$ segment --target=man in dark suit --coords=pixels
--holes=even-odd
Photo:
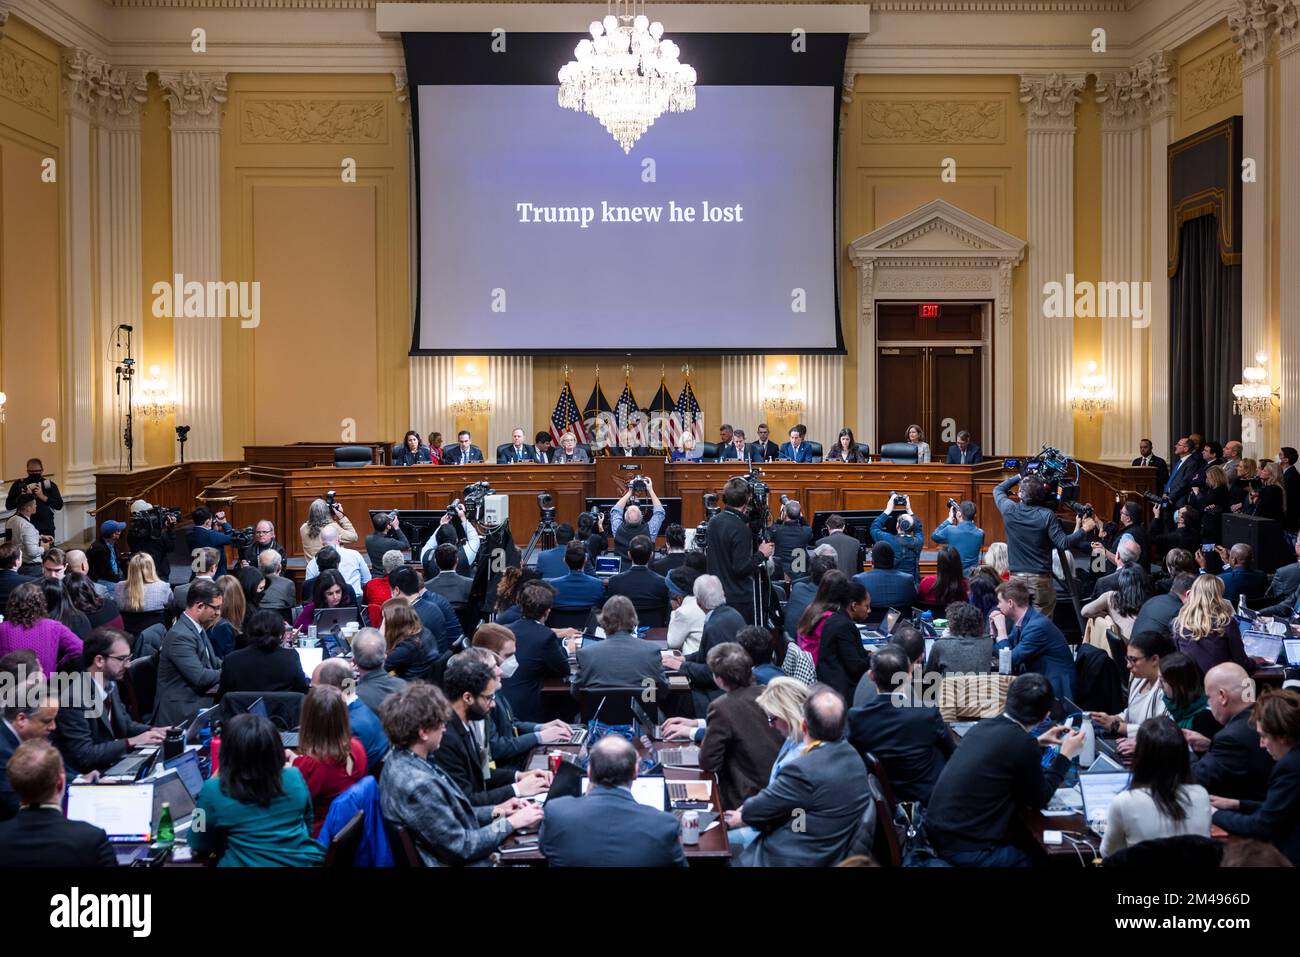
[[[949,446],[947,457],[947,464],[975,464],[983,461],[982,451],[980,446],[972,443],[970,433],[964,430],[957,433],[955,444]]]
[[[628,552],[632,567],[609,579],[606,592],[611,596],[621,595],[629,598],[636,611],[640,622],[648,627],[662,627],[666,625],[669,611],[669,595],[666,580],[648,568],[648,563],[653,554],[653,546],[649,537],[641,534],[629,543]]]
[[[1131,466],[1147,466],[1154,467],[1156,472],[1155,489],[1164,490],[1169,478],[1169,467],[1167,462],[1153,452],[1153,442],[1149,439],[1142,439],[1140,443],[1140,455],[1132,461]]]
[[[1259,734],[1250,719],[1255,698],[1254,686],[1243,667],[1228,661],[1211,668],[1204,678],[1209,710],[1222,727],[1211,739],[1190,730],[1184,730],[1184,735],[1197,758],[1192,768],[1195,779],[1211,794],[1222,797],[1261,801],[1266,793],[1274,761],[1260,746]]]
[[[1022,581],[1013,578],[997,587],[998,607],[989,616],[995,631],[995,648],[1010,647],[1012,655],[1012,668],[1045,675],[1058,697],[1074,697],[1075,664],[1065,637],[1052,621],[1032,607],[1029,587]]]
[[[131,652],[131,639],[128,634],[111,628],[94,630],[85,642],[82,654],[83,669],[76,684],[90,700],[83,700],[82,707],[69,706],[63,709],[53,739],[64,759],[65,765],[76,773],[107,770],[132,748],[161,744],[168,730],[164,727],[151,727],[130,717],[120,697],[117,685],[125,675]]]
[[[13,542],[2,542],[0,546],[0,612],[14,589],[23,584],[32,581],[30,577],[20,574],[18,570],[22,563],[22,550],[20,544]]]
[[[470,432],[462,429],[457,435],[457,446],[443,449],[443,465],[466,465],[485,462],[481,448],[472,444]]]
[[[680,672],[687,676],[692,688],[696,716],[704,716],[711,701],[723,693],[715,683],[707,662],[708,652],[717,645],[733,641],[746,623],[742,615],[728,604],[720,580],[714,575],[701,575],[695,580],[694,593],[697,604],[705,614],[704,625],[699,649],[683,658],[675,656],[664,658],[663,664],[666,669]]]
[[[739,863],[745,866],[829,866],[841,860],[859,825],[861,816],[870,798],[870,785],[862,758],[843,737],[847,705],[834,689],[819,684],[812,687],[804,708],[803,743],[797,760],[786,760],[772,782],[736,810],[727,810],[724,815],[727,828],[752,826],[762,833],[744,852]]]
[[[390,573],[388,577],[392,598],[403,598],[411,603],[423,626],[435,640],[440,653],[445,653],[465,636],[454,608],[442,595],[430,592],[421,587],[419,576],[413,569],[403,566]]]
[[[877,542],[872,548],[872,567],[870,571],[861,572],[853,577],[865,587],[870,595],[872,608],[883,609],[893,607],[905,610],[916,600],[915,580],[911,574],[896,570],[893,548],[888,542]]]
[[[508,701],[517,719],[543,723],[546,719],[541,699],[542,684],[546,677],[568,677],[570,672],[568,654],[558,635],[545,624],[553,604],[553,590],[543,583],[533,582],[524,586],[520,598],[522,618],[508,626],[516,639],[516,672],[503,681],[501,692]]]
[[[552,579],[561,577],[567,574],[568,570],[565,561],[565,555],[568,544],[573,541],[575,534],[574,527],[568,523],[558,523],[556,527],[555,535],[556,547],[537,552],[535,568],[540,577],[546,579]]]
[[[23,743],[36,740],[46,741],[56,726],[59,709],[58,697],[52,693],[42,679],[38,678],[24,686],[26,692],[13,701],[6,701],[0,709],[0,821],[7,820],[18,812],[20,801],[7,774],[7,766],[15,752]],[[14,688],[21,687],[15,678]]]
[[[808,570],[808,550],[812,535],[811,528],[802,516],[800,502],[792,500],[782,505],[778,513],[778,519],[769,530],[771,540],[775,543],[774,559],[777,565],[777,575],[791,580],[807,576]],[[795,567],[795,554],[803,555],[799,567]]]
[[[518,464],[536,461],[535,449],[524,442],[524,431],[520,428],[515,428],[512,433],[512,439],[511,443],[498,447],[496,458],[498,464]]]
[[[733,429],[732,440],[724,447],[719,450],[719,461],[736,461],[747,463],[751,462],[754,456],[752,447],[745,440],[745,432],[740,429]]]
[[[1182,506],[1189,496],[1195,476],[1198,471],[1198,458],[1194,455],[1191,441],[1186,437],[1181,437],[1175,445],[1176,460],[1164,487],[1164,493],[1175,509]]]
[[[965,736],[948,761],[933,790],[926,811],[926,829],[939,857],[957,867],[1029,866],[1026,856],[1012,843],[1012,823],[1018,809],[1038,811],[1047,805],[1085,742],[1081,729],[1064,736],[1065,728],[1057,726],[1036,739],[1028,731],[1050,714],[1056,695],[1051,684],[1040,674],[1018,676],[1009,689],[1004,714],[978,722]],[[1060,751],[1045,769],[1041,745],[1060,744]]]
[[[195,557],[198,564],[192,567],[204,569],[201,573],[196,571],[191,581],[172,586],[172,597],[167,609],[167,620],[172,621],[184,611],[188,604],[188,592],[193,583],[199,581],[215,582],[215,571],[220,557],[217,548],[204,548]],[[305,594],[310,595],[310,587]]]
[[[568,610],[590,608],[601,604],[605,597],[605,584],[601,579],[586,573],[584,569],[587,562],[587,553],[583,543],[571,541],[566,548],[565,558],[567,574],[546,580],[555,588],[554,607]]]
[[[685,564],[686,557],[685,544],[685,531],[680,524],[674,523],[666,525],[663,532],[667,548],[667,554],[651,560],[650,565],[651,570],[665,577],[673,570]]]
[[[1289,616],[1300,595],[1300,539],[1298,537],[1295,548],[1296,561],[1281,567],[1273,575],[1266,595],[1276,600],[1276,604],[1261,610],[1260,614]]]
[[[39,867],[81,868],[117,865],[116,857],[104,831],[88,823],[68,820],[61,811],[66,784],[66,773],[58,751],[43,740],[28,740],[18,747],[8,761],[7,777],[22,807],[13,818],[0,823],[0,868]]]
[[[607,637],[603,640],[584,644],[577,654],[578,669],[573,679],[573,692],[633,688],[646,690],[652,683],[661,695],[668,691],[668,683],[657,646],[637,636],[637,614],[630,600],[623,596],[613,596],[606,601],[598,619]]]
[[[750,503],[750,493],[747,481],[739,476],[727,481],[722,491],[724,509],[709,520],[706,529],[707,538],[706,559],[708,573],[720,578],[726,597],[726,603],[741,614],[746,623],[752,623],[755,615],[754,596],[755,581],[759,570],[774,553],[775,545],[770,542],[761,543],[755,551],[747,514]]]
[[[1296,468],[1297,457],[1300,453],[1294,447],[1282,447],[1279,452],[1278,463],[1283,466],[1282,481],[1285,497],[1285,519],[1283,526],[1285,530],[1293,533],[1300,530],[1300,471]]]
[[[829,515],[825,524],[827,534],[815,543],[814,548],[827,544],[834,548],[837,556],[837,568],[847,577],[852,577],[862,572],[862,545],[858,538],[845,531],[846,523],[843,517],[838,515]]]
[[[228,573],[225,547],[232,543],[231,526],[225,519],[224,511],[213,513],[205,506],[200,506],[192,512],[193,527],[186,533],[187,546],[191,554],[198,548],[211,548],[217,551],[218,559],[213,575],[218,578]]]
[[[386,642],[375,628],[363,628],[352,639],[353,663],[358,674],[356,688],[357,697],[378,716],[385,698],[407,686],[406,680],[389,673],[383,668],[387,655]]]
[[[266,550],[258,557],[258,568],[266,580],[266,585],[258,605],[259,609],[278,611],[290,610],[297,604],[296,588],[293,580],[283,577],[283,562],[279,554],[272,550]]]
[[[799,424],[789,430],[789,440],[780,447],[780,460],[801,463],[813,463],[812,449],[804,440],[807,428]]]
[[[374,532],[365,537],[364,546],[372,568],[377,574],[383,566],[383,556],[390,550],[405,552],[410,550],[411,544],[401,529],[399,520],[394,512],[376,512],[371,515]]]
[[[545,431],[539,431],[536,435],[533,450],[533,461],[539,464],[550,464],[554,450],[554,440],[550,433]]]
[[[777,461],[780,456],[780,448],[777,443],[771,441],[768,423],[760,423],[757,429],[757,438],[752,447],[754,460],[760,462]]]
[[[547,801],[539,836],[539,848],[551,867],[686,867],[677,819],[670,813],[638,803],[630,791],[638,769],[638,756],[630,742],[613,734],[603,737],[590,751],[588,770],[590,789],[584,797],[564,796]]]
[[[209,639],[208,630],[220,618],[223,596],[215,582],[196,580],[190,584],[187,595],[187,606],[164,637],[159,659],[157,693],[154,720],[161,725],[175,725],[187,720],[199,710],[210,707],[220,679],[220,662]]]
[[[492,667],[476,654],[463,652],[451,658],[446,667],[442,685],[453,712],[447,722],[442,742],[432,760],[454,780],[474,806],[498,806],[516,797],[531,796],[545,789],[549,781],[549,773],[545,771],[516,771],[504,768],[490,769],[490,751],[477,722],[487,722],[500,686]]]
[[[870,752],[882,763],[896,799],[927,802],[953,748],[952,735],[937,709],[913,700],[910,679],[911,663],[902,647],[889,645],[878,649],[872,657],[869,675],[876,685],[879,694],[863,705],[848,712],[848,741],[865,757]]]
[[[766,713],[756,702],[764,687],[753,683],[753,661],[739,642],[727,642],[713,647],[709,652],[707,663],[717,685],[724,693],[709,704],[699,758],[701,770],[717,774],[722,806],[726,808],[738,807],[768,784],[773,765],[785,738],[769,724]],[[765,634],[765,630],[750,625],[748,630],[756,630]]]
[[[1224,600],[1235,606],[1238,602],[1239,597],[1244,595],[1248,600],[1263,597],[1268,588],[1268,576],[1253,567],[1253,550],[1249,544],[1237,543],[1228,550],[1228,567],[1218,576],[1223,584]]]
[[[1173,579],[1168,593],[1156,595],[1146,601],[1142,606],[1134,623],[1130,633],[1136,635],[1150,631],[1159,632],[1167,635],[1171,634],[1173,620],[1181,610],[1195,576],[1185,573],[1181,573]]]
[[[464,607],[468,600],[473,586],[473,579],[459,574],[457,569],[460,553],[458,546],[445,542],[436,547],[434,551],[434,560],[438,573],[426,582],[425,589],[444,598],[456,609]]]

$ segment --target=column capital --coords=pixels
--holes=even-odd
[[[1300,0],[1274,0],[1280,53],[1293,53],[1300,48]]]
[[[111,67],[109,63],[83,49],[77,48],[65,51],[63,61],[63,86],[65,109],[84,119],[98,121],[104,125],[119,128],[138,128],[143,105],[147,100],[147,83],[143,72]]]
[[[1120,70],[1099,74],[1096,89],[1096,99],[1102,119],[1102,130],[1108,132],[1129,131],[1140,127],[1145,119],[1145,111],[1139,97],[1138,84],[1133,70]]]
[[[4,28],[10,15],[10,9],[6,6],[0,5],[0,39],[2,39]]]
[[[1282,8],[1289,7],[1290,34],[1294,37],[1295,29],[1295,6],[1293,0],[1231,0],[1228,12],[1228,22],[1242,62],[1243,71],[1259,67],[1264,63],[1269,53],[1270,41],[1281,20]]]
[[[75,48],[64,51],[62,76],[64,105],[66,111],[87,120],[91,119],[97,109],[102,79],[108,68],[107,63],[84,49]]]
[[[1075,127],[1074,112],[1086,83],[1086,76],[1082,74],[1070,75],[1054,73],[1045,75],[1021,75],[1019,93],[1020,102],[1025,104],[1029,131],[1054,130],[1073,131]]]
[[[200,74],[193,71],[179,72],[159,72],[159,80],[170,109],[172,130],[218,131],[220,127],[221,107],[227,100],[227,77],[225,73]]]

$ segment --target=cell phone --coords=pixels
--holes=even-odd
[[[1203,543],[1201,546],[1201,551],[1208,554],[1214,552],[1215,548],[1214,544],[1210,543]]]

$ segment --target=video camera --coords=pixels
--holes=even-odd
[[[542,523],[554,523],[556,515],[556,506],[553,496],[547,492],[537,494],[537,500]]]
[[[254,526],[248,526],[242,529],[235,530],[230,533],[233,545],[238,551],[243,552],[252,546],[254,539]]]
[[[770,488],[761,478],[761,472],[753,465],[747,475],[737,476],[745,481],[749,490],[750,502],[748,521],[755,543],[762,541],[766,534],[769,521],[768,498]]]
[[[487,496],[496,494],[488,481],[479,481],[467,486],[463,489],[463,498],[454,499],[448,508],[454,516],[458,506],[464,506],[467,520],[474,522],[481,522],[483,517],[483,507]]]
[[[1080,470],[1074,459],[1064,454],[1058,449],[1044,445],[1040,453],[1028,459],[1020,469],[1021,476],[1033,475],[1042,480],[1047,491],[1047,496],[1043,504],[1053,507],[1065,505],[1077,514],[1086,517],[1093,515],[1092,505],[1078,503]]]
[[[144,536],[150,538],[160,538],[168,526],[176,524],[180,518],[180,511],[159,506],[150,509],[133,512],[131,516],[131,532],[133,536]]]

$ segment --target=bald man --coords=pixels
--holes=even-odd
[[[1193,765],[1194,778],[1212,795],[1239,799],[1260,800],[1264,798],[1273,763],[1268,753],[1261,748],[1259,736],[1250,719],[1256,695],[1254,683],[1240,665],[1229,662],[1214,666],[1205,676],[1205,687],[1209,708],[1214,718],[1224,727],[1211,739],[1189,730],[1183,732],[1194,752],[1199,756]]]
[[[1245,543],[1237,543],[1228,551],[1227,568],[1219,576],[1224,588],[1224,599],[1235,606],[1240,596],[1244,595],[1248,600],[1261,597],[1266,594],[1269,583],[1268,575],[1253,568],[1253,549]]]

